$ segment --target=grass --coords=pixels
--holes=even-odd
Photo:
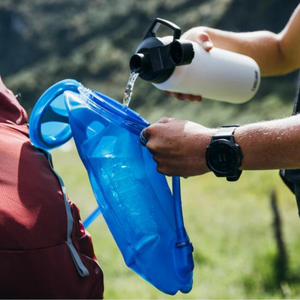
[[[300,222],[298,218],[295,200],[293,196],[281,181],[277,171],[261,171],[259,172],[244,172],[238,183],[230,183],[223,179],[216,178],[211,174],[182,180],[182,195],[185,224],[191,240],[194,246],[194,285],[192,291],[186,295],[179,293],[174,296],[168,296],[159,291],[126,267],[122,257],[101,215],[88,229],[92,236],[95,251],[105,276],[105,299],[222,299],[260,298],[266,299],[275,298],[300,298],[300,283],[298,250],[300,246],[299,231]],[[69,196],[80,207],[83,220],[96,205],[85,171],[74,148],[69,146],[53,151],[54,164],[56,169],[64,179]],[[275,263],[277,251],[272,229],[272,214],[270,204],[270,193],[274,188],[276,191],[283,224],[283,232],[288,254],[289,266],[286,280],[277,283],[276,276]]]

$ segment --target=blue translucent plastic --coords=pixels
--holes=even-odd
[[[55,95],[61,100],[48,99],[49,105],[44,106],[44,111],[38,108],[39,104],[45,102],[45,95],[49,95],[49,89],[40,99],[33,110],[30,122],[30,135],[33,142],[36,146],[48,150],[58,146],[60,138],[62,145],[70,136],[69,129],[75,141],[79,155],[87,170],[94,193],[101,212],[124,258],[126,265],[160,290],[168,294],[174,294],[179,290],[185,294],[192,289],[193,267],[192,247],[184,227],[182,215],[179,178],[173,178],[173,196],[164,176],[156,171],[156,164],[146,147],[141,146],[139,138],[140,132],[149,124],[140,116],[130,109],[123,110],[122,105],[118,102],[98,92],[88,90],[77,82],[77,90],[73,87],[74,81],[70,82],[66,80],[55,85],[51,89],[61,87],[64,83],[69,82],[64,93],[60,92]],[[96,210],[88,219],[87,223],[91,223],[100,210]],[[52,105],[53,100],[61,103]],[[54,133],[50,133],[52,125]]]

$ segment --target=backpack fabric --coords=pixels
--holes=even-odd
[[[284,182],[295,195],[297,203],[299,218],[300,216],[300,169],[288,169],[286,170],[280,170],[280,175]],[[298,114],[300,111],[300,72],[299,74],[297,91],[294,103],[293,114],[294,115]]]
[[[77,206],[68,199],[61,180],[54,171],[51,165],[51,158],[49,154],[34,147],[31,143],[29,137],[26,112],[11,91],[6,88],[0,78],[0,212],[0,298],[74,298],[103,298],[103,274],[95,256],[91,239],[83,227]]]

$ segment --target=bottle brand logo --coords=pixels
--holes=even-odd
[[[258,82],[258,73],[259,72],[255,71],[254,78],[254,82],[251,90],[254,91],[256,90]]]

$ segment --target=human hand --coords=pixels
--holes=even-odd
[[[188,121],[164,117],[156,123],[151,125],[143,130],[143,135],[148,141],[146,145],[157,164],[157,171],[163,174],[167,175],[187,177],[203,174],[210,171],[209,170],[206,165],[205,152],[212,136],[216,133],[215,129],[207,128],[199,124]]]
[[[211,39],[209,35],[205,32],[205,27],[194,27],[182,34],[181,39],[183,39],[193,41],[201,45],[204,49],[204,50],[209,51],[213,48],[213,44]]]
[[[213,48],[213,44],[209,36],[205,31],[204,33],[204,27],[194,27],[186,32],[181,36],[181,40],[182,39],[190,40],[196,42],[202,46],[204,50],[209,51]],[[180,93],[166,91],[164,92],[178,99],[179,100],[185,100],[201,102],[203,100],[202,99],[201,95],[184,94]]]

